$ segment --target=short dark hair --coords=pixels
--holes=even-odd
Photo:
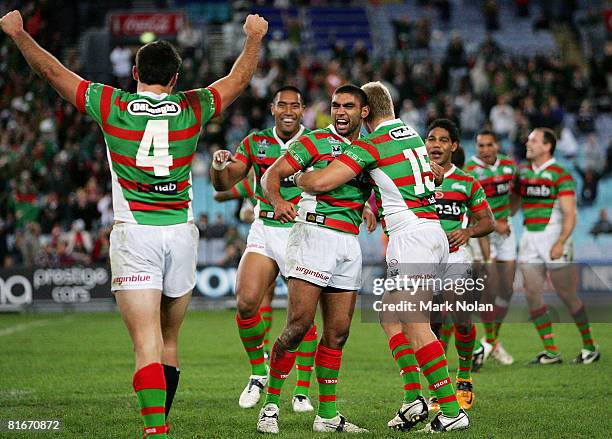
[[[459,142],[460,138],[460,133],[459,129],[456,124],[452,121],[448,119],[440,118],[441,119],[436,119],[432,122],[430,124],[427,129],[427,137],[431,131],[436,128],[441,128],[447,130],[449,134],[452,143]]]
[[[452,153],[451,157],[451,161],[455,166],[462,169],[465,163],[465,152],[463,148],[459,145],[456,150]]]
[[[274,93],[272,97],[272,102],[274,102],[279,94],[286,91],[293,92],[297,94],[298,94],[300,101],[302,105],[305,105],[303,95],[300,89],[294,86],[290,85],[286,85],[277,89]]]
[[[340,94],[349,94],[353,96],[358,98],[362,107],[367,106],[368,104],[368,99],[366,93],[359,87],[353,84],[345,84],[338,87],[333,93],[333,95]]]
[[[495,143],[497,143],[497,137],[495,133],[492,130],[488,129],[481,129],[477,134],[477,136],[484,135],[488,135],[493,137]]]
[[[138,72],[138,77],[140,82],[150,85],[157,84],[166,86],[181,67],[182,59],[174,46],[168,42],[163,40],[158,40],[142,46],[137,52],[136,57],[136,65]]]
[[[542,132],[543,136],[543,143],[545,144],[549,144],[551,145],[550,152],[551,156],[554,155],[555,150],[557,141],[557,138],[553,130],[549,128],[545,127],[538,127],[533,129]]]

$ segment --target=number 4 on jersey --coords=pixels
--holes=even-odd
[[[169,153],[168,120],[148,120],[136,157],[136,167],[153,168],[154,176],[168,176],[170,173],[170,167],[173,163],[173,158]],[[153,156],[149,155],[151,144],[153,145]]]
[[[426,161],[427,153],[425,146],[423,146],[413,149],[407,149],[403,150],[404,156],[410,161],[415,181],[415,190],[414,188],[415,195],[419,195],[425,193],[425,187],[430,191],[435,190],[435,183],[431,176],[426,176],[424,180],[421,172],[427,172],[431,173],[431,168],[428,162]]]

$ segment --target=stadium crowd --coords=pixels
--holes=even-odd
[[[345,81],[359,84],[378,79],[389,88],[401,119],[422,133],[429,122],[440,117],[451,119],[459,125],[465,138],[471,138],[480,128],[489,127],[498,135],[505,150],[520,160],[524,158],[526,137],[533,126],[552,127],[560,136],[559,151],[575,161],[584,182],[580,197],[583,204],[592,204],[597,196],[597,185],[600,179],[609,177],[612,170],[612,143],[605,145],[596,134],[597,114],[610,111],[610,66],[612,62],[612,41],[606,41],[603,56],[596,52],[585,69],[565,63],[556,55],[518,56],[507,53],[491,37],[474,53],[467,53],[461,38],[454,35],[441,61],[431,56],[412,58],[410,48],[428,48],[429,41],[405,39],[397,59],[375,60],[361,43],[349,49],[339,41],[331,48],[331,59],[318,58],[301,52],[299,33],[283,41],[274,36],[268,40],[265,54],[247,92],[226,113],[207,124],[199,145],[194,170],[196,176],[206,176],[212,153],[221,148],[233,149],[249,131],[273,125],[268,109],[271,93],[281,85],[292,84],[302,89],[308,105],[303,122],[310,128],[324,127],[330,123],[328,103],[330,92]],[[24,60],[6,37],[0,40],[0,174],[0,267],[43,265],[53,266],[106,261],[108,254],[108,235],[112,222],[110,179],[104,142],[96,123],[61,100],[52,89],[28,72]],[[182,90],[209,84],[215,78],[202,34],[187,28],[176,42],[184,57],[178,88]],[[39,42],[73,69],[79,71],[79,61],[74,51],[64,46],[70,39],[58,38],[60,26],[65,25],[49,9],[25,7],[25,26]],[[223,235],[214,237],[232,243],[221,262],[228,265],[238,262],[243,240],[234,227],[225,227]],[[115,81],[134,88],[134,82],[117,77]],[[209,232],[200,234],[202,240],[210,239]],[[427,24],[417,22],[415,29]]]

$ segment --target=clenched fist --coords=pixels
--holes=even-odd
[[[247,37],[252,37],[256,38],[261,39],[266,35],[268,28],[268,22],[262,17],[257,14],[251,14],[247,16],[243,29]]]
[[[18,33],[23,30],[23,22],[22,17],[19,11],[14,10],[4,15],[0,20],[0,26],[5,33],[10,37],[12,37]]]

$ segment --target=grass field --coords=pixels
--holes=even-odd
[[[0,433],[1,438],[139,438],[142,430],[136,400],[131,387],[133,360],[128,336],[117,313],[58,315],[0,315],[0,344],[2,351],[0,366],[0,419],[62,419],[62,433]],[[574,366],[567,364],[580,349],[578,332],[573,324],[556,324],[557,343],[566,361],[563,365],[532,367],[523,365],[542,349],[534,329],[530,324],[508,324],[503,329],[504,344],[517,361],[514,366],[502,367],[490,362],[475,378],[476,404],[470,414],[472,429],[447,435],[453,437],[486,438],[523,438],[527,437],[568,438],[610,437],[612,429],[609,395],[612,382],[612,362],[610,354],[612,324],[594,324],[595,335],[603,351],[603,359],[594,365]],[[247,379],[249,368],[236,331],[232,311],[190,312],[184,325],[181,342],[182,370],[180,387],[173,407],[171,438],[238,438],[261,437],[255,430],[258,409],[244,410],[238,408],[237,399]],[[339,385],[339,409],[352,421],[369,429],[372,433],[360,437],[406,437],[415,434],[390,431],[385,424],[398,408],[401,400],[401,382],[382,333],[377,325],[360,323],[357,315],[345,351]],[[289,398],[294,378],[292,373],[283,391],[280,422],[281,438],[312,436],[313,414],[293,414]],[[276,336],[285,317],[284,312],[276,311],[273,332]],[[456,368],[456,354],[453,346],[450,357],[451,370]]]

